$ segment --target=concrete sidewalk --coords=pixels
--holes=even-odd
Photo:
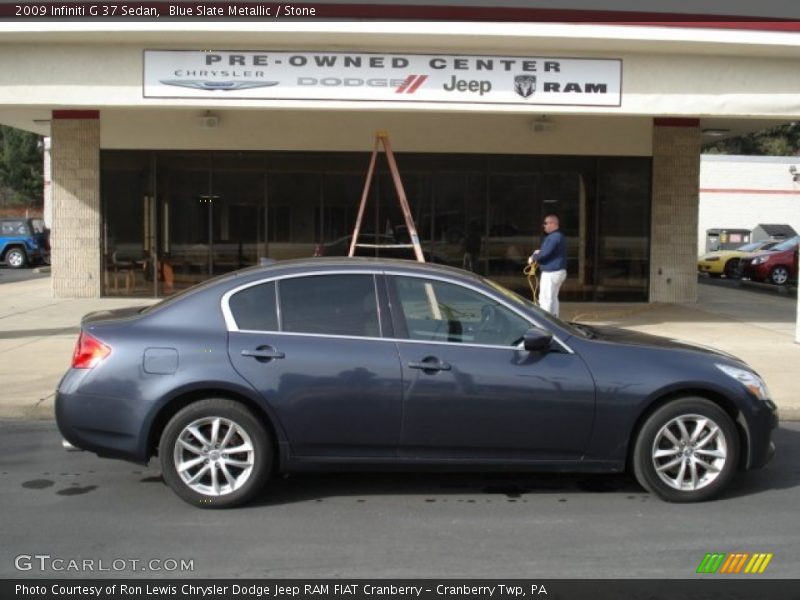
[[[562,303],[562,316],[590,323],[615,325],[719,348],[745,360],[765,378],[783,419],[800,420],[800,396],[798,392],[798,372],[800,368],[800,345],[794,343],[796,304],[791,298],[761,294],[756,297],[751,292],[700,285],[700,302],[689,305]],[[70,362],[82,315],[92,311],[135,305],[153,304],[153,299],[108,298],[83,300],[60,300],[52,298],[49,278],[1,284],[0,292],[0,418],[53,418],[54,389]]]

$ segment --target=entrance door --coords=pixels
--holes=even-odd
[[[182,289],[214,276],[258,263],[258,257],[266,255],[267,217],[266,175],[263,162],[254,158],[183,154],[166,155],[159,164],[158,173],[157,243],[158,269],[156,275],[164,294]]]

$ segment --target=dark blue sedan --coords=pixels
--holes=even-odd
[[[93,313],[84,318],[72,365],[57,388],[56,418],[66,442],[99,455],[144,463],[158,454],[166,481],[182,499],[201,507],[229,507],[251,500],[274,473],[347,468],[410,468],[536,470],[619,472],[629,468],[643,487],[669,501],[701,501],[721,493],[737,470],[763,467],[774,451],[770,433],[777,425],[776,409],[761,378],[743,362],[726,354],[662,338],[610,328],[571,324],[552,318],[526,300],[488,280],[457,269],[405,261],[340,258],[289,261],[241,271],[214,279],[151,307]]]

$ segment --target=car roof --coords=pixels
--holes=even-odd
[[[433,263],[421,263],[413,260],[385,258],[363,257],[311,257],[278,261],[263,266],[251,267],[239,272],[256,278],[263,275],[298,273],[317,270],[334,271],[339,269],[372,271],[377,270],[386,270],[456,277],[466,279],[481,280],[479,276],[465,270],[450,266]]]

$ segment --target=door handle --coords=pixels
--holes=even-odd
[[[269,346],[263,346],[265,347],[260,347],[254,350],[241,350],[241,356],[256,358],[258,360],[281,359],[285,358],[285,353],[277,351]]]
[[[451,370],[451,366],[447,363],[434,358],[427,358],[420,361],[412,361],[408,363],[408,368],[418,369],[426,371],[447,371]]]

